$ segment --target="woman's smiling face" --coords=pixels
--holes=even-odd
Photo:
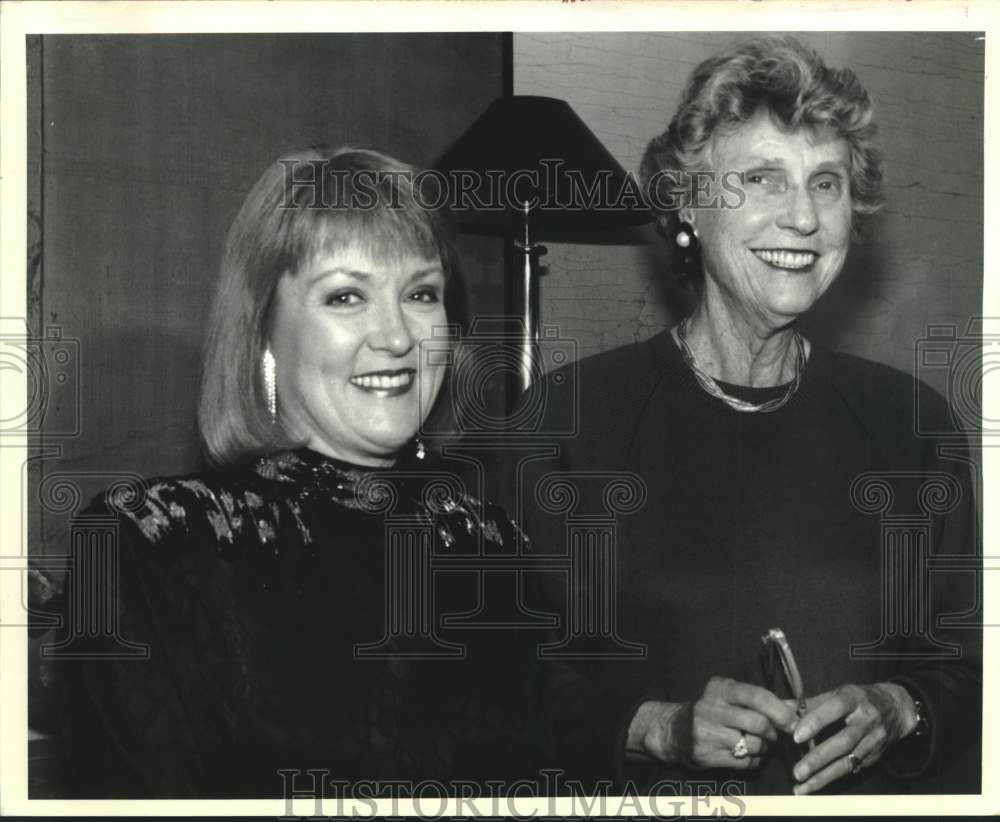
[[[277,286],[270,343],[276,364],[279,415],[287,432],[318,452],[361,465],[386,465],[393,462],[398,452],[413,438],[432,407],[443,379],[443,366],[421,362],[419,343],[447,322],[444,304],[445,277],[440,261],[411,253],[373,257],[370,252],[354,246],[335,250],[320,250],[296,272],[284,274]]]
[[[737,209],[718,208],[689,211],[687,215],[697,231],[706,275],[706,289],[716,288],[727,302],[769,328],[779,328],[794,320],[816,302],[842,270],[849,244],[851,226],[850,159],[848,143],[826,131],[799,130],[788,132],[778,127],[764,109],[735,131],[717,134],[710,145],[710,168],[719,176],[734,171],[744,174],[745,201]]]

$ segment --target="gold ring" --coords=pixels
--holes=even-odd
[[[847,756],[847,760],[850,766],[850,770],[851,774],[858,774],[862,769],[861,761],[853,752]]]

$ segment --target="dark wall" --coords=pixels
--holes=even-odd
[[[29,470],[30,499],[36,499],[43,476],[51,479],[41,488],[42,506],[32,511],[32,544],[50,553],[65,552],[66,513],[48,499],[53,474],[70,474],[85,501],[123,471],[146,476],[196,471],[200,462],[195,420],[200,348],[225,233],[247,190],[269,162],[286,150],[316,143],[369,145],[418,165],[431,163],[502,91],[501,34],[326,34],[322,35],[44,36],[29,43],[30,209],[36,217],[32,231],[42,255],[29,285],[28,319],[35,334],[58,325],[64,338],[79,339],[79,352],[63,391],[54,393],[45,417],[46,442],[59,453],[32,461]],[[464,237],[463,248],[473,311],[498,313],[503,310],[502,249],[497,240]],[[77,436],[57,436],[72,429],[79,418]]]

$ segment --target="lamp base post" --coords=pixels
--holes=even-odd
[[[519,238],[513,242],[517,251],[515,258],[520,261],[521,277],[520,305],[523,323],[522,334],[519,349],[519,393],[526,391],[531,385],[537,369],[535,357],[537,348],[539,321],[539,276],[542,270],[537,260],[548,252],[545,246],[532,242],[530,228],[530,204],[525,200],[520,210]]]

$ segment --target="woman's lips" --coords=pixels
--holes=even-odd
[[[790,270],[802,270],[811,267],[815,262],[819,255],[811,251],[799,251],[780,249],[757,249],[752,252],[764,262],[775,267]]]
[[[412,387],[415,381],[415,369],[407,369],[376,371],[350,377],[350,383],[361,390],[385,396],[396,396],[407,393]]]

